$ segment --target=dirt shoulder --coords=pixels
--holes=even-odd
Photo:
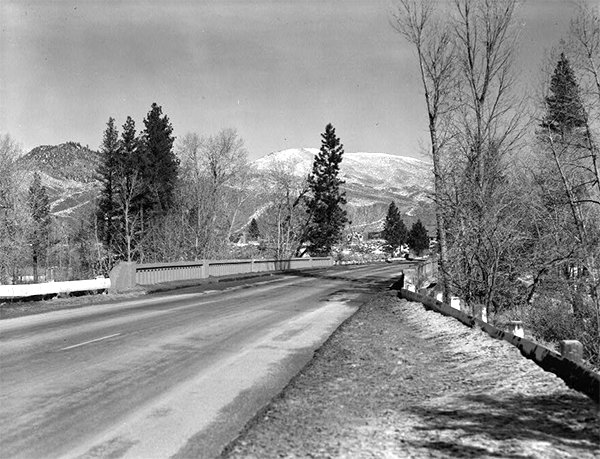
[[[589,398],[570,389],[555,375],[545,372],[534,363],[522,357],[517,349],[504,341],[495,340],[479,330],[472,330],[455,320],[424,309],[422,305],[398,299],[392,292],[385,292],[364,306],[336,332],[316,354],[315,358],[266,409],[254,418],[240,437],[227,448],[222,458],[306,457],[315,458],[406,458],[486,457],[529,458],[591,458],[600,456],[600,433],[598,409]]]

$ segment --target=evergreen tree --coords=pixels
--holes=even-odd
[[[576,80],[574,72],[563,52],[560,57],[551,79],[549,91],[550,93],[545,99],[547,112],[542,122],[542,126],[548,128],[552,131],[562,135],[572,132],[576,128],[585,126],[587,119],[586,113],[581,100],[579,87]]]
[[[249,239],[255,241],[259,239],[261,235],[260,236],[260,231],[258,227],[258,225],[254,217],[252,219],[249,226],[248,235]]]
[[[419,219],[417,222],[413,224],[410,231],[409,231],[407,240],[409,246],[415,253],[418,257],[425,249],[429,248],[429,237],[426,229]]]
[[[115,126],[115,121],[112,117],[108,120],[100,151],[100,160],[97,172],[101,183],[101,187],[100,196],[98,204],[98,217],[100,238],[104,243],[107,250],[112,251],[112,242],[115,229],[115,224],[116,208],[115,201],[116,179],[117,157],[119,153],[119,148],[118,131]]]
[[[138,156],[140,173],[143,184],[143,197],[142,208],[147,217],[151,214],[165,215],[172,206],[178,173],[179,161],[173,150],[173,144],[175,139],[172,135],[173,128],[167,116],[162,114],[162,108],[155,103],[153,103],[149,112],[144,120],[145,129],[143,133],[143,141]]]
[[[139,140],[136,134],[136,129],[134,120],[129,115],[122,127],[123,131],[121,135],[120,148],[121,146],[120,153],[118,157],[118,163],[120,170],[120,175],[131,175],[136,166],[135,162],[138,160],[137,156],[138,154]]]
[[[322,135],[322,144],[320,150],[314,161],[312,172],[308,178],[308,184],[310,196],[307,200],[307,211],[309,215],[309,221],[306,233],[305,241],[308,245],[309,252],[313,255],[329,255],[333,247],[341,238],[344,226],[348,221],[346,210],[342,206],[346,205],[345,193],[340,191],[340,187],[344,182],[338,177],[340,165],[344,151],[340,139],[336,137],[334,128],[332,124],[328,124],[325,131]]]
[[[33,227],[29,237],[32,250],[32,255],[34,282],[38,282],[38,270],[39,264],[45,260],[50,230],[50,208],[49,199],[46,188],[42,185],[40,175],[36,172],[29,190],[28,202],[33,222]]]
[[[407,229],[403,221],[402,221],[400,213],[394,201],[392,201],[389,206],[384,225],[383,236],[387,243],[387,248],[392,256],[396,249],[406,242],[407,238]]]

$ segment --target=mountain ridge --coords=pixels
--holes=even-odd
[[[358,152],[346,152],[340,166],[340,178],[345,182],[341,189],[346,192],[349,212],[358,226],[381,227],[381,215],[385,216],[385,212],[390,202],[394,200],[402,213],[409,217],[422,215],[424,220],[430,221],[431,192],[433,183],[430,163],[413,157],[380,153]],[[100,184],[96,171],[100,158],[98,153],[75,142],[67,142],[59,145],[44,145],[35,148],[21,158],[31,176],[36,172],[40,173],[43,184],[47,187],[51,202],[51,211],[54,215],[68,218],[78,209],[85,210],[86,205],[92,206],[100,193]],[[260,187],[269,171],[278,164],[284,164],[298,178],[307,177],[311,170],[315,155],[320,151],[315,148],[291,148],[270,153],[250,162],[257,177],[255,186]],[[248,209],[248,214],[255,214],[259,207]],[[355,217],[364,214],[374,217]]]
[[[401,201],[413,200],[424,202],[429,200],[428,195],[433,191],[433,183],[431,169],[431,163],[412,157],[382,153],[355,152],[357,153],[344,153],[340,168],[340,178],[345,181],[344,189],[355,205],[369,205],[374,203],[389,202],[397,198]],[[311,170],[314,157],[320,150],[312,148],[299,148],[272,152],[258,159],[253,162],[259,171],[267,171],[278,163],[288,164],[293,167],[294,174],[298,177],[307,176]],[[380,197],[364,189],[365,186],[381,193]]]

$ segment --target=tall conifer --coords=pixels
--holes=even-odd
[[[383,237],[386,241],[388,249],[392,255],[396,249],[406,242],[407,236],[407,229],[403,221],[402,221],[400,213],[394,201],[392,201],[389,206],[384,225]]]
[[[111,116],[107,123],[107,127],[104,133],[100,151],[100,160],[97,172],[101,183],[101,187],[100,198],[98,204],[98,212],[99,230],[101,239],[104,243],[107,250],[111,251],[114,231],[114,221],[116,214],[116,206],[115,199],[116,187],[117,159],[119,152],[119,146],[118,131],[115,125],[115,121]]]
[[[257,222],[255,218],[252,218],[252,219],[249,226],[248,232],[248,236],[249,240],[256,241],[260,238],[260,231]]]
[[[413,224],[407,238],[409,246],[415,253],[418,256],[426,249],[429,247],[429,237],[426,229],[422,223],[420,219],[415,223]]]
[[[144,197],[143,207],[144,213],[163,215],[167,213],[173,203],[173,195],[177,180],[179,161],[173,150],[174,137],[172,136],[173,128],[167,116],[162,114],[162,108],[155,103],[153,103],[149,112],[144,120],[145,129],[143,133],[143,144],[140,150],[139,160],[140,172],[144,187],[143,193]]]
[[[307,179],[310,192],[310,196],[307,200],[307,210],[309,214],[309,221],[305,241],[308,245],[309,252],[313,255],[329,255],[334,245],[340,241],[343,229],[348,220],[346,210],[342,207],[346,204],[345,193],[339,189],[344,182],[338,177],[340,165],[344,151],[340,139],[336,137],[334,128],[331,124],[327,124],[325,132],[321,135],[322,143],[320,151],[314,160],[312,172]]]
[[[580,97],[580,90],[573,70],[568,60],[562,52],[560,58],[556,66],[550,83],[549,94],[545,99],[547,112],[542,122],[542,126],[562,135],[570,133],[576,128],[585,126],[587,119],[586,113]]]

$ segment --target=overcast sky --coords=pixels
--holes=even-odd
[[[134,117],[139,131],[153,101],[159,104],[171,120],[176,137],[191,131],[206,136],[226,127],[236,127],[252,159],[287,148],[320,146],[320,135],[331,121],[347,152],[363,151],[416,156],[427,138],[426,121],[414,52],[389,25],[389,12],[395,0],[206,0],[167,1],[133,0],[111,1],[83,0],[50,0],[22,1],[2,0],[0,48],[0,133],[8,133],[28,151],[37,145],[76,141],[97,150],[108,119],[111,115],[121,127],[128,115]],[[568,0],[528,0],[520,10],[520,65],[524,83],[536,79],[545,48],[555,45],[568,28],[574,4]]]

